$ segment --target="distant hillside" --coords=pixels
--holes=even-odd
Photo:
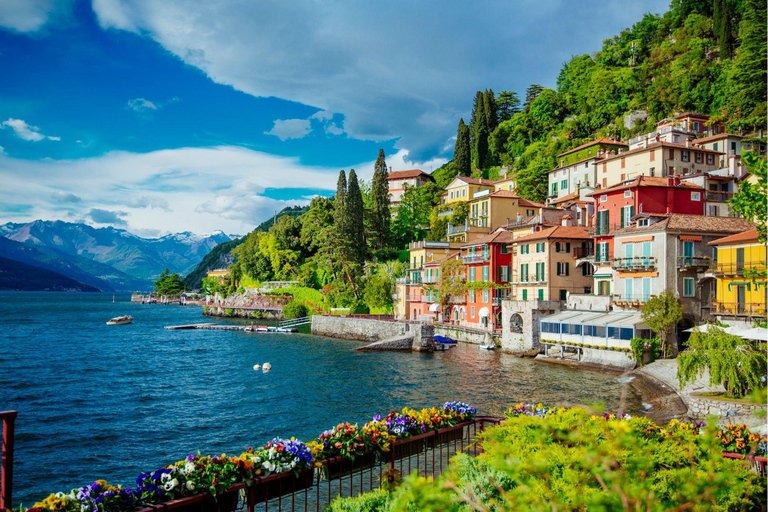
[[[189,272],[218,244],[228,241],[232,238],[220,231],[205,235],[198,235],[188,232],[172,234],[160,238],[150,239],[139,237],[124,230],[111,227],[97,228],[83,224],[71,223],[60,221],[46,221],[39,220],[25,224],[6,224],[0,227],[0,235],[14,241],[37,247],[46,247],[71,255],[87,259],[112,267],[118,271],[143,281],[152,281],[166,268],[183,275]]]
[[[11,259],[0,257],[0,290],[35,291],[70,291],[99,292],[98,288],[81,283],[56,272],[25,264]]]
[[[233,249],[243,243],[245,236],[240,238],[221,243],[212,249],[203,259],[192,272],[187,275],[184,280],[184,284],[187,289],[198,289],[202,284],[202,280],[206,275],[209,270],[226,267],[235,261],[231,253]],[[286,215],[297,217],[301,215],[309,210],[309,206],[296,206],[285,208],[276,215],[261,223],[254,231],[268,231],[274,223],[274,220]]]

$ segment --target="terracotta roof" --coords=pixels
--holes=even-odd
[[[512,192],[507,190],[498,190],[500,191],[495,191],[487,195],[493,197],[515,198],[522,199],[519,196]]]
[[[451,253],[442,258],[426,263],[424,263],[424,266],[430,266],[440,264],[446,261],[453,259],[455,259],[460,256],[460,252],[454,252],[456,253]]]
[[[569,167],[577,166],[582,163],[591,160],[595,160],[595,165],[605,159],[606,154],[605,153],[601,155],[594,155],[575,161],[565,164],[562,168],[558,163],[556,167],[546,172],[549,173],[556,172]]]
[[[387,180],[397,180],[415,178],[421,176],[425,176],[434,182],[434,178],[428,173],[419,169],[412,169],[410,170],[406,170],[396,171],[388,173]]]
[[[606,161],[629,155],[635,154],[661,147],[667,147],[688,150],[693,150],[707,153],[711,153],[721,155],[725,153],[721,152],[702,148],[686,146],[685,144],[673,143],[661,141],[650,144],[646,147],[635,148],[635,149],[618,153],[615,155],[608,155],[605,159]],[[691,164],[694,162],[686,162]]]
[[[557,155],[558,158],[591,146],[599,144],[607,144],[624,146],[628,146],[628,144],[618,141],[606,138],[601,138],[596,140],[583,144],[565,152]]]
[[[673,185],[669,185],[669,178],[644,176],[646,175],[641,175],[629,181],[629,180],[619,184],[587,194],[588,197],[596,196],[611,192],[637,187],[675,187],[692,189],[697,190],[704,190],[703,187],[681,180],[680,183]]]
[[[554,226],[529,235],[514,239],[514,243],[543,239],[591,239],[592,237],[585,228],[570,226]]]
[[[740,135],[725,132],[707,137],[699,138],[695,139],[693,142],[697,144],[705,143],[718,140],[724,139],[726,138],[743,139],[744,137]]]
[[[475,178],[467,176],[457,176],[453,179],[458,179],[466,183],[476,185],[491,186],[496,182],[493,180],[479,178]]]
[[[750,242],[758,242],[758,233],[756,228],[750,230],[739,233],[722,238],[709,242],[709,245],[727,245],[739,243]]]
[[[544,204],[532,201],[522,198],[520,198],[518,205],[521,206],[536,208],[544,208],[545,206]]]
[[[638,232],[671,230],[678,231],[714,233],[739,233],[750,229],[756,226],[752,222],[741,218],[683,214],[666,214],[663,219],[654,224],[648,226],[638,227],[633,226],[622,228],[614,232],[615,235],[621,234]]]
[[[571,200],[575,200],[579,197],[579,193],[578,191],[574,191],[574,192],[562,197],[555,200],[551,201],[551,204],[557,204]]]
[[[504,229],[498,229],[490,234],[463,245],[462,244],[462,248],[464,248],[492,243],[502,243],[506,244],[511,242],[513,238],[512,234]]]

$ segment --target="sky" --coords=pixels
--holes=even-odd
[[[0,223],[44,219],[87,223],[99,227],[110,225],[148,238],[178,231],[245,233],[284,207],[308,203],[314,195],[333,195],[339,170],[354,168],[361,178],[370,180],[379,147],[384,149],[391,170],[418,168],[429,172],[451,159],[459,118],[469,119],[475,91],[487,89],[523,92],[532,82],[555,88],[559,69],[571,56],[598,51],[603,41],[640,20],[645,12],[663,13],[670,1],[525,0],[391,0],[387,2],[290,0],[0,0]]]

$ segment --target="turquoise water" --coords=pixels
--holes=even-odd
[[[621,388],[616,376],[544,364],[462,345],[446,353],[427,354],[355,352],[358,343],[302,334],[257,334],[217,331],[166,331],[163,326],[206,321],[198,307],[132,305],[127,295],[117,295],[117,304],[106,294],[6,293],[0,320],[0,410],[18,409],[14,487],[14,503],[28,505],[54,491],[66,491],[102,478],[131,487],[137,474],[194,453],[234,453],[277,436],[292,436],[307,440],[341,421],[362,422],[394,408],[433,406],[448,400],[462,400],[477,406],[481,414],[499,415],[507,406],[521,401],[563,405],[587,404],[602,401],[614,412],[620,406]],[[630,388],[627,398],[627,411],[637,413],[643,409],[640,398]],[[110,317],[132,314],[135,323],[125,326],[105,326]],[[271,372],[253,371],[253,364],[271,362]]]

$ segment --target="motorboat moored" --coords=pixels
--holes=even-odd
[[[107,325],[123,325],[132,323],[133,317],[131,316],[126,315],[124,316],[115,317],[106,322]]]

